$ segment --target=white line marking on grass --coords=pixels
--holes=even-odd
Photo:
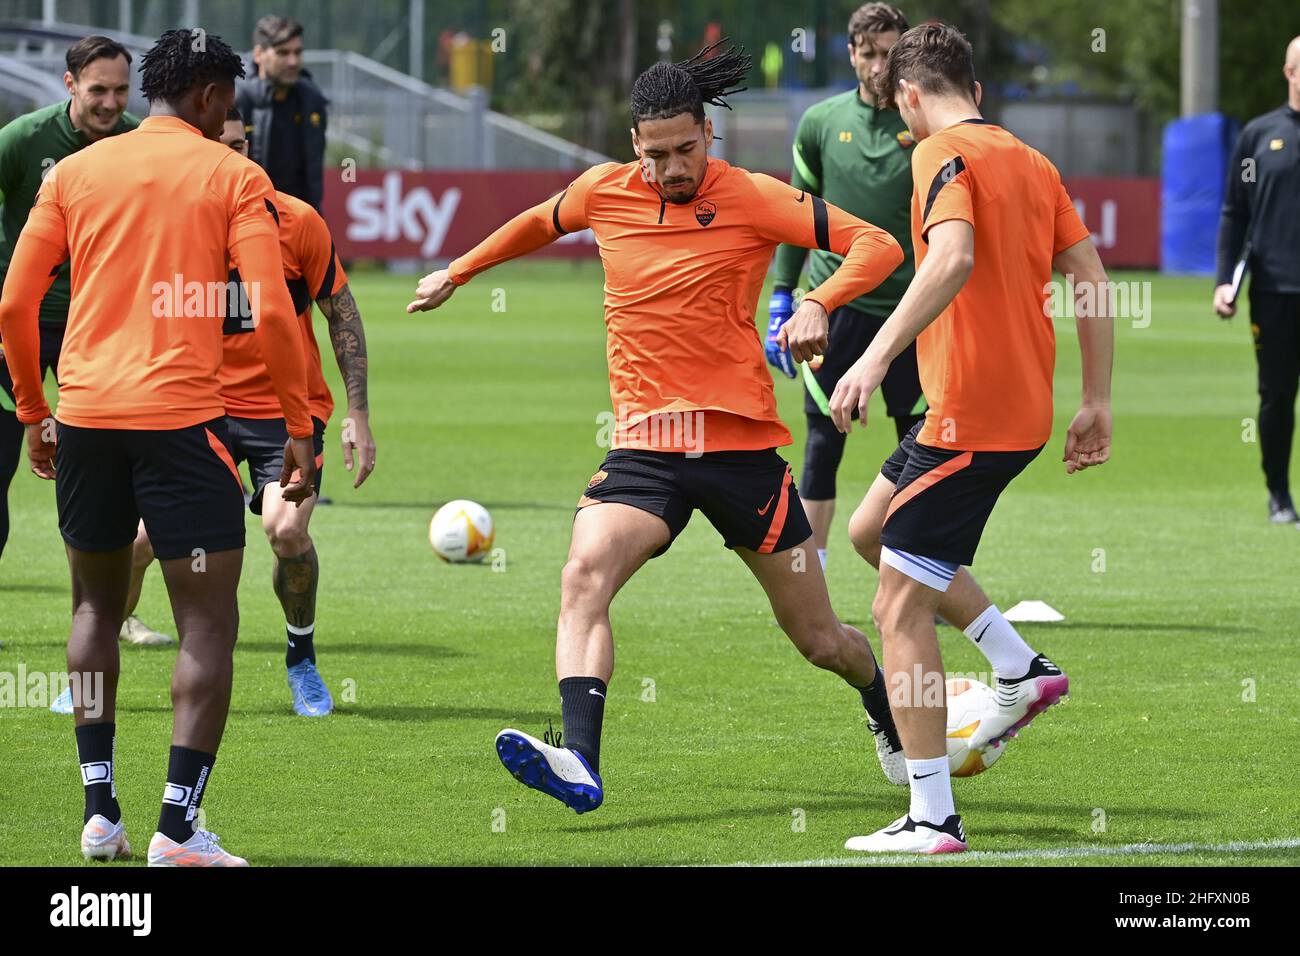
[[[1266,841],[1201,844],[1196,843],[1166,844],[1141,843],[1116,846],[1072,847],[1049,849],[1006,851],[970,851],[962,853],[927,856],[912,854],[864,854],[852,857],[833,857],[795,861],[782,861],[766,863],[738,863],[734,866],[765,866],[784,867],[807,866],[860,866],[913,864],[923,862],[972,862],[977,861],[1050,860],[1093,857],[1119,857],[1136,855],[1245,852],[1300,848],[1300,838],[1282,838]]]

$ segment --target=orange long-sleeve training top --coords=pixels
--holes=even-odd
[[[31,424],[49,417],[39,375],[38,306],[59,264],[71,258],[72,298],[60,362],[58,421],[80,427],[133,430],[178,429],[225,415],[218,373],[222,360],[222,327],[228,305],[228,264],[233,260],[253,293],[248,297],[256,337],[293,438],[312,436],[304,352],[295,310],[283,275],[273,187],[265,173],[253,163],[174,116],[149,116],[136,131],[108,138],[58,162],[47,176],[16,246],[0,299],[0,336],[13,381],[19,421]]]
[[[569,232],[591,227],[596,238],[605,270],[605,315],[611,396],[617,423],[612,445],[680,452],[680,447],[633,439],[638,424],[659,413],[704,412],[699,451],[754,450],[789,444],[792,437],[778,417],[774,391],[754,317],[764,278],[776,245],[786,243],[827,250],[845,257],[839,270],[806,296],[831,311],[876,287],[903,261],[902,249],[888,233],[781,181],[710,158],[701,187],[688,203],[674,204],[642,176],[640,163],[598,165],[583,173],[561,194],[520,214],[450,265],[450,279],[459,285],[494,265],[535,250]]]

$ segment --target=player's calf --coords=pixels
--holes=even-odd
[[[868,729],[872,736],[877,758],[886,779],[892,784],[899,786],[907,784],[903,749],[889,704],[886,679],[883,670],[876,661],[868,639],[858,629],[840,622],[832,616],[829,622],[816,629],[808,628],[806,620],[782,625],[789,637],[809,663],[838,675],[859,693],[868,717]]]

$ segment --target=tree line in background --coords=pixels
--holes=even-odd
[[[853,81],[842,44],[848,18],[858,4],[849,0],[803,0],[799,2],[744,2],[740,0],[520,0],[501,4],[515,28],[492,94],[494,107],[516,115],[525,114],[556,133],[613,156],[629,158],[627,103],[632,81],[640,70],[660,57],[660,23],[673,24],[672,59],[683,60],[715,36],[711,23],[755,54],[754,86],[763,85],[758,62],[768,43],[783,44],[788,52],[794,27],[812,28],[818,55],[795,72],[801,85],[849,87]],[[1133,102],[1159,126],[1178,115],[1181,12],[1180,0],[925,0],[899,3],[914,25],[932,17],[959,25],[973,43],[978,71],[994,104],[1001,95],[1056,97],[1081,96]],[[1276,107],[1286,98],[1281,70],[1286,42],[1300,33],[1300,4],[1293,0],[1222,0],[1220,14],[1220,110],[1242,121]]]
[[[452,51],[459,35],[486,41],[500,27],[505,48],[492,55],[491,106],[609,155],[629,157],[627,103],[635,74],[662,56],[684,60],[713,37],[726,34],[754,53],[756,65],[751,86],[763,86],[762,57],[771,44],[783,55],[782,85],[849,87],[853,81],[842,45],[848,19],[859,0],[426,0],[422,76],[440,86],[450,82]],[[995,105],[999,96],[1089,96],[1133,102],[1158,125],[1178,115],[1181,0],[904,0],[898,4],[914,24],[933,17],[958,25],[973,42],[977,69]],[[205,27],[246,50],[256,18],[271,11],[302,20],[308,47],[349,49],[411,73],[408,0],[200,0]],[[1285,98],[1281,69],[1286,41],[1300,33],[1300,3],[1295,0],[1220,0],[1220,108],[1240,121],[1276,107]],[[152,36],[182,22],[185,0],[135,0],[133,31]],[[57,0],[60,20],[112,27],[118,24],[119,0]],[[0,19],[40,19],[42,0],[0,0]],[[809,59],[791,50],[792,29],[808,30],[816,53]],[[671,25],[670,52],[662,53],[664,23]]]

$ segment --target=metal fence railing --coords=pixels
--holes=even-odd
[[[485,91],[473,90],[470,96],[457,96],[349,50],[307,50],[304,63],[330,102],[327,136],[332,159],[353,157],[359,166],[395,166],[410,169],[578,169],[606,161],[607,157],[488,109]],[[102,33],[120,41],[137,57],[152,45],[152,38],[110,30],[63,23],[47,24],[36,21],[0,21],[0,94],[16,114],[63,98],[64,53],[70,44],[91,33]],[[149,110],[135,83],[127,107],[140,116]]]
[[[348,50],[307,51],[304,60],[314,79],[331,101],[329,130],[344,147],[368,151],[357,159],[360,165],[396,165],[414,169],[460,168],[529,169],[577,169],[606,161],[606,157],[488,109],[486,95],[479,90],[464,98],[433,86]]]

